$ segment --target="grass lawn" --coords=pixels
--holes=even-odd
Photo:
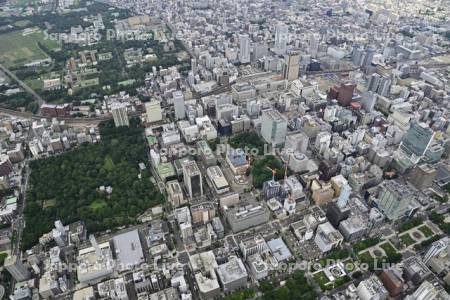
[[[0,35],[0,62],[4,64],[8,67],[25,64],[34,61],[49,58],[38,46],[38,42],[40,42],[50,49],[55,49],[59,47],[58,42],[50,40],[45,40],[45,35],[41,32],[36,32],[22,36],[22,31],[12,31],[14,32],[5,33]]]
[[[28,79],[24,80],[26,84],[32,88],[32,89],[36,91],[44,89],[43,88],[43,81],[36,78],[37,79]]]
[[[365,251],[367,252],[364,252],[358,255],[358,258],[362,261],[368,261],[373,260],[373,258],[369,251]]]
[[[98,199],[97,199],[90,204],[90,208],[94,211],[98,211],[103,209],[104,208],[108,205],[104,200]]]
[[[324,271],[319,271],[321,272],[316,273],[313,275],[314,279],[320,286],[323,290],[323,286],[324,288],[326,284],[330,282],[328,278],[325,274]]]
[[[385,251],[386,255],[389,256],[397,253],[397,251],[390,242],[386,242],[378,246],[381,248]]]
[[[409,246],[415,243],[415,240],[410,236],[411,235],[407,233],[407,234],[402,235],[400,236],[400,240],[407,246]]]
[[[433,235],[434,234],[432,230],[426,225],[424,225],[418,228],[424,235],[424,236],[428,238],[429,237]]]
[[[349,259],[343,262],[345,268],[348,273],[352,272],[356,270],[356,267],[352,259]]]

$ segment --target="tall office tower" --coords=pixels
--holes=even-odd
[[[173,99],[175,114],[175,119],[178,120],[183,119],[186,117],[186,113],[184,97],[183,93],[180,91],[177,91],[173,92]]]
[[[371,65],[373,58],[375,54],[376,50],[376,49],[371,47],[366,50],[366,54],[363,63],[363,67],[367,68],[368,67]]]
[[[392,81],[389,77],[385,76],[383,76],[380,80],[379,85],[377,91],[377,93],[381,95],[382,96],[386,96],[389,94],[392,82]]]
[[[273,148],[279,147],[284,145],[286,136],[287,128],[287,118],[278,111],[274,109],[269,109],[262,112],[262,117],[261,134],[266,141],[271,144]]]
[[[353,94],[356,87],[356,85],[351,83],[344,83],[339,86],[335,86],[331,87],[327,97],[330,99],[337,99],[339,103],[343,106],[349,106],[353,98]]]
[[[432,129],[425,123],[421,123],[413,122],[408,130],[402,139],[399,149],[409,157],[414,164],[417,164],[429,147],[434,137],[434,133]]]
[[[129,126],[129,121],[128,117],[126,104],[117,102],[115,102],[111,104],[111,110],[113,117],[115,126],[117,127],[124,126]]]
[[[24,264],[22,263],[17,255],[13,255],[7,257],[4,262],[4,266],[12,276],[17,282],[21,282],[27,280],[31,277],[31,274]]]
[[[203,195],[202,176],[200,171],[196,162],[192,160],[189,160],[182,163],[183,177],[184,183],[190,198]]]
[[[367,87],[369,89],[367,90],[373,92],[377,92],[380,83],[381,77],[379,74],[375,73],[374,74],[373,73],[369,79]]]
[[[340,208],[344,208],[347,205],[350,194],[352,189],[351,188],[348,184],[344,184],[341,190],[337,203]]]
[[[318,151],[319,155],[323,155],[326,150],[329,149],[331,142],[331,134],[327,131],[322,131],[317,134],[315,142],[315,147]]]
[[[261,42],[253,44],[253,51],[252,60],[256,61],[257,60],[263,57],[268,55],[268,47],[266,43],[264,42]]]
[[[361,100],[361,104],[365,111],[368,112],[372,112],[374,108],[378,97],[377,96],[374,92],[370,91],[367,91],[362,94]]]
[[[194,74],[195,75],[197,71],[197,60],[196,58],[192,58],[191,61],[191,70]]]
[[[241,35],[239,35],[240,51],[239,55],[239,59],[241,63],[249,63],[250,61],[250,43],[249,36],[245,34]]]
[[[354,44],[353,46],[352,53],[352,63],[357,66],[361,66],[362,62],[364,61],[365,55],[363,48],[359,45],[358,44]]]
[[[313,36],[310,40],[309,47],[309,54],[310,54],[312,58],[316,58],[318,53],[319,47],[319,39],[317,37]]]
[[[410,205],[414,197],[414,193],[412,189],[405,185],[401,184],[394,180],[388,180],[383,183],[377,200],[378,206],[386,216],[390,220],[394,220],[406,215],[408,211]]]
[[[157,122],[162,120],[162,111],[161,107],[160,102],[156,100],[151,100],[153,101],[147,102],[145,103],[146,115],[146,119],[148,123],[150,123]]]
[[[396,42],[392,40],[388,42],[387,42],[386,46],[383,51],[383,60],[386,62],[389,58],[394,56],[396,52],[395,49]]]
[[[283,77],[289,81],[291,81],[297,79],[299,75],[299,67],[300,55],[298,51],[290,51],[287,60],[283,66]]]
[[[274,49],[276,54],[281,55],[285,53],[286,53],[287,46],[288,40],[288,27],[287,25],[282,23],[278,23],[276,26],[275,41]]]

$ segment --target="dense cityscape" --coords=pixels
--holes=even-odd
[[[398,0],[298,1],[210,0],[0,0],[0,299],[147,300],[271,299],[450,300],[450,2],[446,0],[414,1]]]

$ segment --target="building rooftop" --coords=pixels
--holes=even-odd
[[[293,257],[290,251],[284,242],[282,238],[275,238],[277,239],[270,240],[267,244],[273,255],[274,255],[278,262],[284,261],[289,259]]]
[[[123,265],[120,267],[127,269],[138,265],[144,262],[145,260],[138,230],[134,230],[125,233],[114,236],[113,240],[114,246],[114,250],[119,264]]]
[[[220,278],[221,282],[225,285],[228,283],[244,278],[247,278],[247,272],[245,267],[241,259],[234,256],[232,257],[231,257],[227,263],[218,266],[217,272]]]

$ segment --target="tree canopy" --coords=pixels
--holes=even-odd
[[[96,232],[135,222],[137,216],[145,210],[162,202],[163,198],[151,182],[149,172],[139,173],[138,164],[147,162],[147,149],[143,136],[143,129],[137,119],[132,119],[129,127],[123,127],[115,128],[111,120],[100,124],[101,143],[95,144],[86,144],[64,154],[31,162],[30,188],[27,193],[27,205],[25,210],[26,226],[23,236],[22,248],[26,249],[34,245],[40,236],[51,229],[55,220],[60,219],[66,224],[80,219],[86,221],[88,232]],[[110,196],[100,191],[99,186],[111,186],[113,190]]]

